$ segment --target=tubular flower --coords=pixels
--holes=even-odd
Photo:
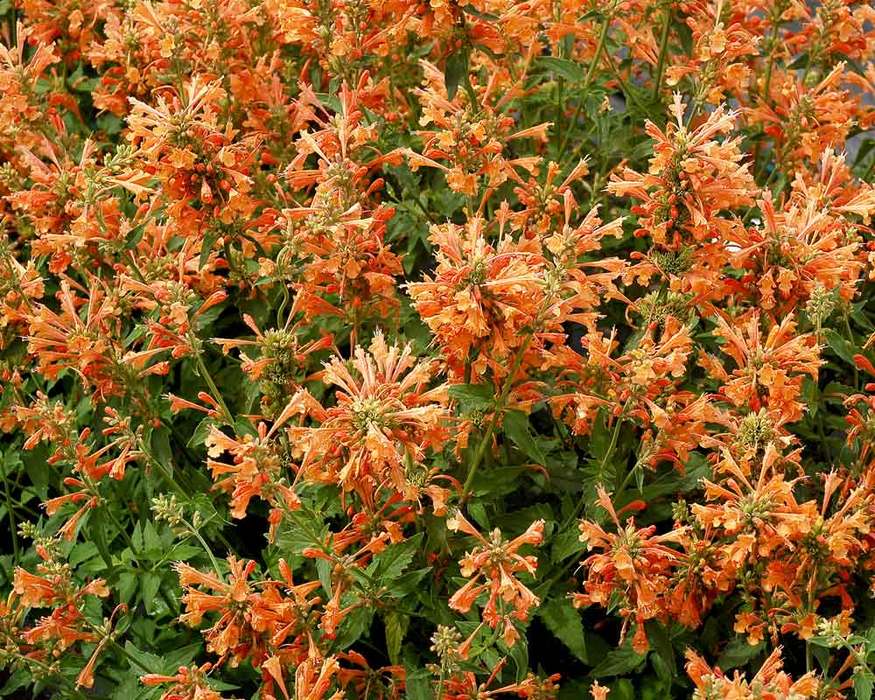
[[[483,621],[494,629],[502,624],[504,642],[511,647],[520,636],[512,620],[526,621],[531,610],[540,604],[539,600],[516,576],[521,573],[536,574],[537,558],[531,555],[519,555],[518,550],[524,545],[539,546],[543,539],[544,521],[538,520],[531,524],[525,533],[509,541],[504,540],[499,530],[493,530],[487,539],[457,511],[447,522],[448,528],[474,537],[480,543],[470,552],[466,553],[460,563],[461,574],[470,580],[450,598],[449,606],[460,612],[467,612],[474,605],[481,593],[488,592],[488,599],[483,609]]]
[[[233,348],[240,348],[241,369],[251,380],[259,382],[262,406],[271,416],[280,412],[289,396],[299,389],[306,376],[304,371],[312,354],[329,348],[333,341],[331,335],[324,335],[315,341],[303,342],[300,338],[300,324],[292,322],[300,297],[296,297],[285,327],[261,331],[251,316],[245,313],[242,320],[255,334],[254,340],[218,338],[214,340],[226,354]],[[254,358],[248,355],[250,347],[259,354]]]
[[[615,330],[607,337],[598,330],[589,331],[582,340],[582,354],[567,354],[560,387],[564,390],[548,399],[555,415],[563,415],[574,431],[583,434],[588,433],[599,410],[608,406],[616,406],[615,415],[628,411],[659,429],[667,429],[669,421],[667,411],[690,399],[675,390],[687,372],[687,362],[693,346],[689,328],[673,317],[667,316],[661,329],[657,323],[649,324],[639,341],[630,345],[627,352],[617,357],[611,357],[617,346]],[[690,406],[687,416],[694,421],[694,414],[705,407],[700,404]],[[648,461],[657,447],[650,444],[650,453],[644,461]]]
[[[739,147],[739,138],[731,138],[721,143],[713,139],[717,135],[731,133],[736,114],[721,107],[709,114],[705,122],[690,131],[684,123],[685,106],[677,93],[671,109],[674,119],[664,132],[649,121],[645,128],[654,141],[654,154],[647,174],[641,174],[627,167],[612,178],[607,191],[619,196],[629,196],[643,203],[633,207],[633,213],[638,214],[640,227],[635,235],[650,237],[656,245],[678,250],[684,240],[702,242],[729,229],[729,224],[718,219],[720,212],[752,204],[755,185]]]
[[[740,234],[727,237],[739,248],[733,256],[733,264],[747,272],[741,283],[752,290],[762,309],[792,310],[808,302],[819,289],[829,289],[846,301],[855,295],[857,283],[863,271],[863,263],[858,258],[859,241],[847,222],[816,209],[816,200],[808,199],[801,208],[794,204],[780,214],[775,211],[770,194],[758,204],[764,215],[764,224],[761,230],[736,229]]]
[[[416,309],[433,334],[455,376],[462,376],[469,357],[476,354],[483,358],[477,364],[482,365],[487,358],[499,361],[507,358],[525,341],[523,329],[534,324],[543,294],[540,278],[545,262],[533,243],[524,241],[517,244],[506,238],[499,241],[495,247],[486,241],[485,222],[475,217],[463,227],[452,224],[433,226],[429,239],[437,248],[437,265],[433,278],[426,277],[425,281],[407,285]]]
[[[283,511],[296,508],[299,503],[297,497],[283,476],[283,456],[278,446],[271,438],[283,423],[278,420],[269,431],[264,423],[259,423],[256,436],[247,435],[240,439],[232,439],[212,425],[205,441],[209,457],[207,461],[217,488],[231,494],[231,516],[237,518],[244,518],[250,501],[253,497],[260,497],[272,504],[271,523],[281,517]],[[232,456],[233,464],[214,459],[226,452]]]
[[[421,166],[436,167],[445,173],[448,186],[454,191],[474,198],[480,191],[481,177],[488,188],[495,189],[510,178],[517,179],[516,167],[530,172],[535,171],[540,158],[508,158],[504,152],[508,144],[516,139],[531,138],[545,141],[550,122],[516,131],[514,118],[500,113],[521,87],[505,88],[500,98],[494,99],[501,76],[493,75],[477,97],[479,104],[471,104],[469,95],[460,91],[452,100],[448,97],[445,89],[443,72],[428,62],[422,62],[425,88],[415,91],[423,106],[422,126],[433,125],[432,129],[419,132],[425,144],[421,155],[411,151],[407,154],[410,166],[415,169]]]
[[[697,700],[705,700],[716,697],[750,700],[755,698],[765,700],[777,700],[785,698],[801,699],[818,697],[819,681],[813,673],[808,673],[795,681],[782,670],[781,647],[773,651],[753,678],[748,681],[738,670],[732,678],[726,676],[720,669],[710,667],[703,658],[691,650],[687,650],[687,673],[696,687],[693,697]]]
[[[325,364],[322,379],[327,385],[336,387],[336,406],[325,409],[308,394],[300,393],[291,402],[316,422],[314,427],[291,427],[286,430],[293,444],[293,457],[300,460],[296,479],[321,483],[336,483],[346,491],[354,490],[363,495],[381,488],[389,488],[409,500],[418,500],[425,451],[439,448],[445,432],[445,388],[425,389],[435,370],[431,361],[417,361],[409,345],[403,348],[387,344],[382,333],[377,332],[368,350],[357,346],[350,364],[336,357]]]
[[[600,486],[597,491],[599,505],[607,511],[617,529],[617,533],[609,533],[595,522],[584,520],[580,521],[581,539],[589,550],[601,550],[582,561],[587,577],[584,583],[584,592],[575,594],[572,599],[576,608],[597,604],[607,608],[617,604],[624,619],[624,633],[630,622],[636,623],[632,646],[641,654],[650,648],[644,626],[646,621],[653,619],[665,619],[667,610],[667,598],[673,570],[685,559],[683,553],[666,545],[676,542],[683,534],[682,530],[662,535],[655,535],[655,527],[636,528],[631,517],[623,527],[606,491]]]
[[[333,113],[306,87],[299,101],[299,109],[311,117],[316,129],[302,129],[296,143],[297,155],[286,170],[286,178],[294,191],[314,187],[307,206],[287,207],[280,211],[274,225],[280,232],[281,247],[275,259],[264,261],[275,276],[295,281],[301,297],[296,304],[308,319],[329,313],[345,319],[355,329],[365,320],[384,319],[398,307],[395,278],[402,274],[401,259],[385,241],[387,226],[395,214],[394,208],[377,203],[376,198],[385,181],[376,175],[384,165],[401,161],[399,152],[381,154],[376,143],[377,134],[373,126],[366,123],[363,110],[370,97],[380,89],[364,71],[355,89],[345,84],[341,87],[339,112]],[[317,158],[317,168],[307,167],[307,159]]]
[[[228,656],[234,666],[248,659],[257,669],[272,655],[278,653],[292,662],[299,662],[306,657],[306,636],[317,621],[311,614],[311,609],[320,599],[310,597],[320,584],[315,582],[294,585],[289,567],[282,560],[279,567],[284,580],[248,581],[255,569],[255,563],[241,561],[232,556],[227,560],[230,569],[228,582],[213,573],[205,573],[183,563],[175,565],[184,594],[181,599],[186,610],[179,620],[191,626],[199,626],[205,615],[214,614],[218,617],[213,626],[203,632],[209,651],[221,657]]]
[[[783,416],[789,423],[802,417],[804,406],[799,400],[805,373],[816,380],[822,360],[815,339],[811,334],[796,334],[796,321],[789,315],[778,324],[771,325],[763,338],[760,314],[752,313],[745,319],[732,325],[721,316],[716,317],[717,328],[715,333],[726,341],[722,349],[734,362],[736,367],[729,374],[713,356],[705,356],[700,361],[709,373],[721,383],[721,393],[736,407],[745,406],[756,412],[763,406]]]
[[[173,684],[161,695],[161,700],[222,700],[221,694],[210,687],[208,679],[208,674],[212,667],[212,663],[206,663],[199,667],[195,666],[189,667],[180,666],[176,675],[146,674],[140,677],[140,682],[147,686],[154,686],[168,684]]]

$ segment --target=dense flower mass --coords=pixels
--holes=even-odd
[[[875,8],[860,0],[384,0],[0,0],[0,697],[73,700],[442,700],[636,698],[871,700],[875,686],[875,34]]]

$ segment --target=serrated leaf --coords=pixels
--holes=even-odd
[[[146,610],[149,614],[153,614],[155,610],[155,598],[161,585],[161,576],[152,572],[147,572],[142,576],[140,586],[140,594]]]
[[[142,650],[137,647],[130,641],[126,641],[124,647],[127,654],[134,662],[132,666],[135,670],[147,673],[159,673],[166,672],[171,670],[162,658],[151,653]]]
[[[196,427],[188,441],[187,446],[193,448],[197,448],[204,444],[210,430],[210,427],[216,423],[211,417],[205,417]]]
[[[407,700],[433,700],[431,685],[432,675],[425,669],[418,668],[412,669],[407,666],[406,680],[405,684],[406,688],[406,696]]]
[[[346,649],[356,642],[363,634],[369,630],[374,616],[374,608],[366,606],[362,606],[354,609],[342,622],[335,642],[340,649]]]
[[[580,540],[580,531],[575,521],[570,527],[556,535],[553,540],[553,544],[551,560],[556,563],[561,562],[573,555],[584,551],[587,545]]]
[[[837,356],[850,365],[854,367],[854,361],[853,357],[857,352],[856,348],[852,344],[833,329],[824,329],[823,334],[829,347]]]
[[[721,669],[725,670],[737,668],[745,665],[749,661],[761,652],[764,646],[762,642],[756,645],[750,645],[745,638],[738,638],[731,641],[725,648],[718,659],[717,664]]]
[[[608,653],[604,659],[593,669],[592,674],[596,678],[600,677],[625,674],[635,669],[645,661],[646,655],[639,654],[632,649],[629,640],[625,645]]]
[[[495,404],[496,394],[495,387],[490,383],[488,384],[461,384],[451,385],[448,390],[450,398],[456,400],[462,407],[465,411],[487,410],[491,409]]]
[[[118,581],[117,590],[120,602],[126,603],[130,602],[137,588],[139,581],[138,576],[132,572],[127,571],[121,574]]]
[[[444,76],[446,90],[449,100],[453,99],[463,81],[468,79],[469,61],[470,56],[468,48],[464,47],[450,55],[446,60]]]
[[[91,542],[81,542],[74,546],[70,553],[68,560],[70,566],[75,567],[81,563],[86,561],[94,557],[98,556],[97,546]]]
[[[542,66],[547,70],[573,83],[582,82],[585,78],[585,70],[581,65],[571,60],[550,56],[542,56],[537,58],[535,62],[537,66]]]
[[[392,585],[389,591],[389,595],[394,598],[401,598],[415,591],[426,576],[432,569],[432,567],[426,567],[405,573],[393,580]]]
[[[546,457],[540,447],[536,442],[531,434],[528,416],[521,411],[511,410],[505,413],[503,424],[504,432],[524,454],[539,465],[545,466],[547,462]]]
[[[391,580],[399,576],[413,560],[416,553],[420,548],[424,535],[420,533],[402,542],[388,546],[385,550],[376,556],[368,568],[368,575],[381,580]]]
[[[871,700],[875,686],[875,677],[869,669],[864,667],[859,667],[852,677],[855,696],[857,700]]]
[[[559,639],[581,662],[588,664],[589,660],[582,620],[580,615],[568,598],[553,598],[539,608],[539,615],[545,625],[555,637]]]
[[[384,626],[388,653],[390,660],[393,664],[397,664],[399,660],[401,648],[403,641],[410,623],[410,616],[395,611],[391,611],[384,616]]]

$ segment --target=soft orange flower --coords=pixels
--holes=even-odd
[[[690,130],[684,123],[685,106],[677,93],[671,111],[675,118],[664,131],[648,120],[645,129],[655,143],[648,174],[641,174],[627,167],[613,177],[607,189],[617,196],[629,196],[643,203],[632,208],[639,218],[637,235],[650,237],[656,244],[677,249],[685,239],[703,243],[729,226],[719,221],[719,213],[741,206],[753,204],[754,182],[740,148],[740,139],[736,137],[720,143],[714,139],[717,135],[731,133],[737,113],[726,111],[723,106],[710,113],[704,123]]]
[[[206,663],[198,667],[194,666],[188,667],[180,666],[176,675],[146,674],[140,677],[140,681],[148,687],[166,684],[174,684],[162,694],[161,700],[222,700],[220,693],[210,688],[208,680],[208,674],[212,667],[212,663]]]
[[[361,347],[356,347],[351,364],[336,357],[324,365],[323,382],[336,387],[337,406],[325,409],[304,391],[292,399],[292,404],[316,421],[315,427],[291,427],[286,430],[293,443],[293,455],[300,459],[297,480],[337,483],[344,489],[366,494],[376,489],[389,487],[409,500],[419,500],[418,476],[426,450],[439,448],[445,434],[445,388],[426,389],[434,371],[433,363],[416,359],[410,348],[387,344],[382,333],[377,332],[367,352]]]
[[[778,324],[770,324],[764,338],[762,328],[763,318],[757,313],[752,313],[745,319],[732,325],[721,315],[716,317],[717,327],[715,334],[727,341],[722,349],[736,364],[730,375],[714,358],[706,355],[701,361],[711,375],[722,383],[721,392],[737,407],[746,406],[755,411],[764,406],[778,413],[791,422],[801,418],[804,406],[799,400],[805,374],[816,379],[822,362],[816,340],[812,334],[796,334],[796,322],[792,316],[787,316]]]
[[[524,328],[534,325],[543,293],[540,277],[545,261],[532,242],[515,243],[506,238],[493,247],[486,239],[484,220],[474,217],[463,228],[452,223],[432,227],[430,239],[437,249],[436,256],[438,263],[433,277],[426,277],[425,281],[408,284],[408,290],[420,315],[431,330],[457,376],[464,376],[464,366],[471,356],[477,355],[478,377],[487,359],[506,360],[525,340]]]
[[[662,535],[654,535],[656,527],[637,528],[632,517],[622,526],[607,492],[600,486],[597,491],[599,505],[607,511],[617,529],[617,533],[609,533],[595,522],[584,520],[580,522],[581,538],[589,550],[596,549],[601,551],[588,557],[582,564],[587,573],[583,592],[573,595],[574,607],[583,607],[595,604],[608,608],[618,596],[620,603],[620,613],[624,619],[624,633],[630,621],[635,623],[633,646],[638,653],[645,653],[649,646],[644,627],[646,621],[652,619],[665,619],[667,611],[667,596],[673,571],[684,559],[683,553],[668,546],[681,538],[684,534],[682,529]]]
[[[693,697],[697,700],[705,700],[712,697],[731,698],[735,700],[752,700],[757,697],[766,700],[780,700],[784,698],[815,698],[821,685],[813,673],[806,674],[795,681],[782,670],[781,647],[773,651],[753,678],[749,681],[737,671],[733,677],[728,677],[718,668],[711,668],[701,656],[689,649],[686,654],[687,662],[686,669],[696,688]]]
[[[467,612],[477,600],[481,593],[488,592],[488,599],[483,609],[483,620],[492,628],[503,625],[503,639],[511,647],[519,636],[511,618],[525,622],[531,610],[540,604],[539,599],[516,577],[520,572],[534,575],[537,567],[537,560],[535,556],[517,554],[522,545],[538,545],[543,541],[544,520],[536,521],[521,535],[509,541],[504,540],[499,530],[493,530],[487,539],[458,511],[446,521],[448,528],[474,537],[480,543],[460,561],[461,574],[470,580],[450,598],[449,606],[460,612]]]

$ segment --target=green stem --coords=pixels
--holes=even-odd
[[[198,347],[194,355],[198,371],[201,376],[207,384],[212,396],[218,403],[224,416],[225,422],[229,425],[233,425],[233,420],[232,415],[226,404],[222,395],[219,391],[201,356],[200,348]]]
[[[10,535],[12,540],[14,559],[18,564],[20,551],[19,546],[17,530],[17,524],[13,507],[13,503],[8,481],[5,464],[2,474],[7,513],[10,525]]]
[[[25,663],[41,670],[44,676],[53,678],[57,680],[59,685],[66,688],[76,700],[87,700],[87,696],[67,678],[59,674],[54,672],[50,666],[31,657],[25,657],[21,657]]]
[[[623,481],[615,492],[615,497],[623,494],[630,483],[637,470],[637,467],[633,467],[625,476]]]
[[[659,97],[664,71],[671,26],[672,10],[670,4],[666,9],[661,36],[658,60],[656,69],[653,96],[655,100]]]
[[[223,574],[216,558],[208,544],[201,535],[200,533],[192,524],[185,520],[181,520],[181,521],[191,535],[196,538],[208,556],[217,575],[220,579],[223,578]]]
[[[462,505],[467,501],[474,478],[487,450],[508,397],[516,374],[521,366],[525,353],[531,341],[532,336],[530,332],[518,350],[511,369],[506,377],[500,394],[497,400],[494,412],[491,418],[481,441],[478,446],[470,465],[468,475],[464,483],[461,498]]]
[[[629,90],[628,86],[619,71],[611,56],[610,52],[606,52],[606,58],[613,76],[619,85],[621,90],[623,93],[627,103],[634,103],[638,108],[646,111],[646,106],[641,103],[638,98],[633,92]]]
[[[846,310],[843,314],[843,319],[848,341],[855,346],[855,342],[850,324],[848,311]],[[859,386],[859,374],[856,365],[853,366],[854,385],[855,389]]]
[[[769,91],[775,59],[775,52],[778,33],[780,29],[780,13],[772,20],[774,22],[769,40],[769,48],[770,52],[764,80],[764,85],[762,94],[762,98],[767,105],[769,101]]]
[[[599,475],[603,474],[606,467],[616,448],[620,430],[624,422],[623,413],[618,418],[613,429],[610,442],[607,450],[601,462],[599,469]],[[584,490],[571,514],[562,525],[559,531],[564,531],[574,520],[578,518],[584,507],[588,493]],[[630,476],[634,472],[634,468],[627,475],[626,479],[620,489],[622,491],[625,487]]]
[[[569,127],[560,143],[558,154],[560,157],[567,146],[574,126],[579,116],[583,106],[583,102],[592,81],[602,53],[605,47],[611,19],[609,16],[605,16],[602,22],[597,47],[581,88],[581,94],[580,99],[569,123]]]
[[[105,511],[114,525],[122,536],[129,549],[130,549],[135,561],[139,562],[136,555],[136,551],[132,540],[126,529],[122,525],[110,508],[106,507]]]
[[[187,493],[174,478],[172,474],[157,458],[146,445],[144,440],[139,440],[139,449],[146,457],[152,466],[155,467],[169,487],[178,495],[187,500],[189,496]]]

